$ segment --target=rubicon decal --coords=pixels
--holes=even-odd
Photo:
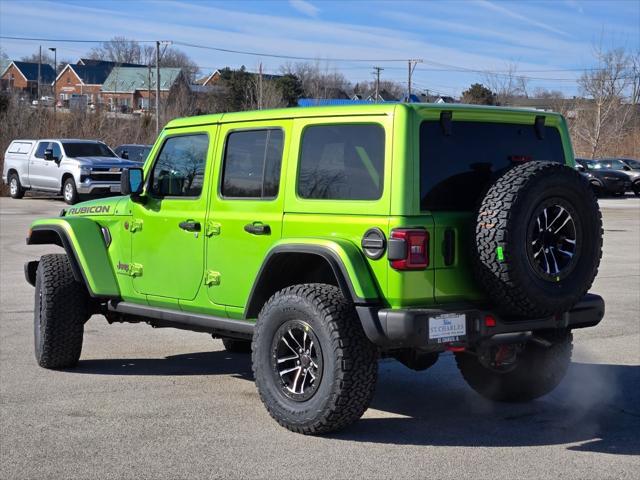
[[[111,206],[109,205],[95,205],[97,206],[83,207],[74,207],[70,208],[66,211],[67,215],[90,214],[105,213],[109,213]]]

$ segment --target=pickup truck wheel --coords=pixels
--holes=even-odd
[[[69,178],[65,179],[63,186],[63,196],[64,200],[67,204],[72,205],[78,202],[79,198],[75,182],[73,178],[69,177]]]
[[[14,173],[11,173],[8,180],[10,192],[10,196],[15,199],[20,199],[24,197],[25,191],[21,184],[18,174]]]
[[[378,350],[366,337],[353,306],[336,286],[321,284],[305,284],[288,287],[274,294],[260,312],[253,338],[253,369],[258,392],[269,413],[279,424],[292,431],[305,434],[322,434],[340,429],[358,420],[367,409],[373,396],[377,375]]]
[[[517,354],[515,365],[502,371],[495,368],[490,368],[482,364],[476,355],[465,352],[455,353],[456,362],[459,369],[468,385],[478,393],[487,398],[495,401],[514,402],[523,402],[530,401],[551,392],[563,379],[570,363],[572,351],[572,334],[568,333],[552,340],[550,346],[545,346],[532,342],[527,343],[522,351]]]
[[[602,219],[596,198],[586,180],[575,170],[558,163],[534,161],[514,167],[497,180],[489,189],[481,203],[476,217],[475,268],[479,283],[502,314],[517,317],[544,317],[570,310],[588,291],[597,273],[602,253]]]
[[[63,254],[42,255],[36,273],[34,317],[34,339],[36,360],[41,367],[52,369],[70,368],[76,365],[81,354],[84,324],[89,317],[88,295],[84,286],[75,280],[67,256]]]
[[[251,353],[251,340],[244,340],[229,338],[223,338],[222,341],[226,351],[233,353],[239,353],[246,354]]]

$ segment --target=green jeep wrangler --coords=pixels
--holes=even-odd
[[[287,429],[306,434],[327,433],[353,423],[366,411],[374,393],[379,357],[392,357],[418,371],[432,366],[443,352],[452,351],[464,379],[480,394],[496,401],[529,401],[556,388],[570,364],[573,329],[597,325],[605,314],[603,298],[587,293],[597,273],[602,249],[602,222],[597,202],[587,182],[573,168],[574,158],[565,121],[559,114],[463,105],[391,104],[302,108],[199,116],[172,121],[163,129],[144,166],[123,172],[121,197],[89,201],[61,211],[60,217],[34,221],[26,243],[64,246],[66,254],[46,255],[25,265],[26,278],[35,288],[35,354],[42,368],[72,368],[80,359],[84,323],[96,313],[111,322],[145,322],[154,327],[172,327],[205,332],[222,339],[228,351],[251,353],[258,393],[271,416]]]

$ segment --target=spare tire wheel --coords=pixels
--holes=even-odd
[[[596,198],[588,182],[575,170],[558,163],[535,161],[516,166],[505,173],[490,187],[481,202],[476,216],[475,241],[475,272],[478,280],[501,314],[520,317],[540,317],[568,311],[581,299],[591,286],[598,270],[602,247],[602,219]]]

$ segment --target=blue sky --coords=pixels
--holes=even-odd
[[[471,83],[483,80],[483,74],[464,70],[505,71],[509,63],[517,63],[520,74],[535,78],[529,81],[530,91],[539,86],[560,90],[569,96],[577,93],[575,80],[580,74],[579,69],[594,67],[593,46],[601,42],[606,48],[623,47],[631,51],[640,51],[640,0],[600,1],[580,0],[531,1],[466,0],[432,1],[342,1],[320,0],[263,1],[91,0],[23,1],[0,0],[0,35],[91,40],[107,39],[117,35],[142,40],[169,40],[229,49],[316,58],[323,69],[342,71],[351,81],[372,80],[372,65],[383,66],[382,78],[406,82],[407,62],[358,62],[329,60],[334,58],[375,60],[417,58],[424,59],[414,73],[414,85],[419,89],[457,95]],[[252,71],[262,61],[266,72],[276,72],[285,60],[220,52],[179,46],[206,72],[219,67],[245,65]],[[28,42],[0,39],[0,45],[12,59],[29,54],[41,45],[58,47],[58,57],[76,59],[88,51],[92,45],[57,42]]]

